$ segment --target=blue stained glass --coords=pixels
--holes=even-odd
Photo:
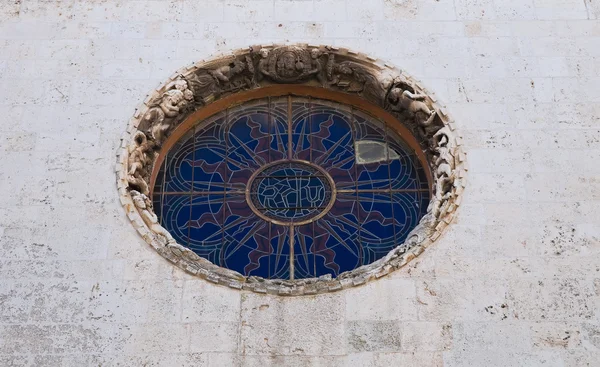
[[[164,181],[162,191],[167,192],[191,192],[193,179],[192,174],[192,170],[194,158],[194,131],[192,130],[176,143],[174,147],[169,151],[165,159],[165,164],[163,168]]]
[[[287,146],[287,124],[282,117],[271,112],[271,102],[260,102],[249,106],[245,105],[233,109],[228,113],[227,134],[227,158],[228,180],[231,187],[243,189],[252,173],[267,163],[285,158]]]
[[[190,211],[189,220],[187,223],[189,234],[189,242],[188,246],[197,253],[208,258],[212,261],[216,259],[219,253],[222,240],[223,232],[222,226],[224,214],[224,195],[220,194],[211,194],[209,195],[202,195],[192,196],[189,206]]]
[[[290,239],[289,235],[290,229],[288,227],[272,225],[272,234],[271,243],[275,253],[271,256],[270,269],[270,278],[279,279],[289,279],[290,275]]]
[[[228,181],[232,186],[243,188],[245,184],[254,171],[269,162],[269,118],[268,109],[263,110],[258,108],[240,112],[229,117],[228,127],[227,142],[228,147],[227,152],[228,162],[227,166],[229,174]]]
[[[281,279],[318,277],[327,274],[336,276],[379,259],[403,242],[425,213],[430,199],[429,186],[425,169],[414,153],[393,130],[380,121],[360,111],[334,102],[287,96],[253,101],[231,108],[203,121],[177,142],[166,157],[154,187],[153,203],[162,225],[167,228],[178,242],[216,264],[250,276]]]
[[[389,173],[389,166],[388,162],[373,162],[375,163],[357,164],[357,188],[361,190],[370,190],[377,189],[384,190],[390,188]]]
[[[415,154],[402,141],[396,133],[388,129],[388,143],[391,153],[398,158],[390,161],[390,169],[391,189],[396,190],[406,189],[423,190],[429,190],[428,181],[424,170]]]
[[[396,236],[396,242],[401,242],[405,241],[408,234],[418,223],[420,219],[426,212],[427,203],[423,207],[423,199],[429,201],[429,196],[428,192],[396,192],[392,194],[391,200],[394,214],[394,224]]]
[[[359,150],[357,153],[358,157],[364,159],[358,160],[357,169],[357,186],[359,190],[390,189],[390,164],[391,158],[389,148],[386,137],[386,129],[384,124],[361,113],[355,112],[355,150]],[[371,150],[375,150],[374,154],[369,154]],[[372,149],[377,147],[380,149]]]
[[[310,125],[311,131],[311,146],[312,156],[311,160],[322,167],[329,173],[336,183],[336,186],[340,188],[355,186],[356,176],[353,141],[353,119],[350,112],[332,108],[327,105],[314,103],[311,107]]]
[[[311,160],[311,141],[310,118],[311,105],[308,99],[303,100],[296,100],[291,103],[292,123],[291,127],[292,135],[292,150],[294,159],[309,161]]]
[[[296,279],[315,277],[316,256],[312,251],[314,244],[314,223],[307,225],[299,226],[295,228],[294,239],[294,274]]]
[[[370,193],[359,193],[359,215],[361,222],[360,241],[363,245],[363,253],[366,263],[370,263],[384,256],[396,246],[394,223],[394,214],[390,193],[385,193],[372,192]]]
[[[191,199],[189,195],[163,195],[160,213],[160,219],[161,225],[168,229],[171,234],[177,242],[183,245],[189,245],[189,238],[188,223],[190,219],[190,213]],[[158,211],[156,214],[159,215]]]
[[[269,98],[268,105],[271,117],[269,126],[270,142],[270,162],[286,159],[289,153],[288,118],[288,99],[286,96],[281,98]]]
[[[162,201],[162,197],[164,197],[160,194],[155,194],[154,193],[152,203],[153,201],[153,207],[154,211],[158,218],[162,218],[163,217],[162,212],[163,208]]]
[[[317,170],[311,166],[301,163],[281,163],[261,172],[254,180],[250,188],[251,201],[262,214],[270,218],[288,221],[297,221],[304,220],[317,215],[326,207],[329,202],[332,188],[326,178]]]
[[[270,223],[260,220],[249,208],[243,195],[227,195],[225,202],[225,211],[223,219],[223,239],[221,256],[215,263],[247,275],[255,275],[269,278],[270,273],[270,258],[273,253],[273,249],[270,243]]]
[[[225,140],[225,133],[223,127],[225,118],[223,114],[219,115],[210,119],[209,123],[206,127],[197,129],[193,143],[194,154],[193,167],[193,190],[196,192],[221,192],[225,190],[225,180],[227,176],[227,172],[225,158],[227,154]]]
[[[363,250],[363,246],[360,241],[360,235],[361,227],[359,217],[356,193],[347,193],[338,195],[331,209],[323,218],[316,221],[313,227],[314,238],[313,245],[309,251],[315,255],[315,275],[318,276],[326,274],[330,274],[336,276],[345,271],[348,271],[364,264]]]

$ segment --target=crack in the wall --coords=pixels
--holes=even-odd
[[[588,6],[588,0],[582,0],[584,3],[585,8],[586,8],[587,18],[589,21],[590,17],[590,10]],[[590,2],[593,0],[589,0]]]

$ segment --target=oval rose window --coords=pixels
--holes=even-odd
[[[439,237],[455,215],[465,186],[465,157],[453,121],[431,92],[396,68],[366,55],[328,46],[298,45],[270,45],[237,50],[228,55],[181,68],[147,97],[132,118],[118,153],[117,182],[121,201],[131,222],[147,243],[168,260],[188,273],[234,288],[281,295],[316,294],[356,286],[385,275],[406,264]]]

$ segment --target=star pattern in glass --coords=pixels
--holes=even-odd
[[[280,163],[276,162],[258,173],[249,183],[248,201],[258,214],[277,221],[282,224],[299,224],[317,216],[325,210],[332,198],[332,187],[327,177],[317,169],[306,162],[285,160]]]

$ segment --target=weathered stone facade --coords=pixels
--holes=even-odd
[[[483,366],[596,366],[600,360],[600,275],[600,139],[599,3],[587,0],[456,0],[452,1],[258,0],[246,1],[128,0],[11,0],[0,5],[0,130],[0,185],[3,189],[0,210],[0,365],[31,366],[309,366]],[[157,254],[133,229],[115,190],[115,160],[128,120],[144,97],[182,66],[234,49],[276,43],[345,47],[391,62],[422,82],[454,116],[469,163],[469,181],[456,217],[436,243],[401,269],[361,286],[313,296],[285,297],[227,288],[186,273]]]

